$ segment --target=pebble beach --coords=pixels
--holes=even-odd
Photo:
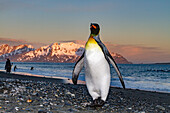
[[[85,85],[83,84],[73,85],[72,83],[62,79],[51,78],[39,77],[28,76],[15,74],[7,74],[3,72],[0,72],[0,113],[65,113],[69,112],[76,113],[74,112],[91,113],[111,113],[109,112],[118,113],[170,113],[170,93],[153,92],[149,91],[144,91],[136,89],[124,89],[116,87],[110,87],[109,95],[105,104],[103,107],[90,107],[88,106],[92,100],[89,94]]]

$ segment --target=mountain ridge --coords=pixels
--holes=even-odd
[[[38,48],[42,46],[47,45],[47,44],[36,42],[30,42],[23,40],[19,39],[5,38],[0,37],[0,45],[5,44],[9,44],[7,45],[13,46],[24,45],[25,44],[34,46],[34,48]]]
[[[0,61],[5,61],[7,57],[8,58],[11,59],[12,62],[62,62],[73,63],[77,61],[83,53],[84,51],[84,44],[78,44],[75,42],[66,41],[64,42],[56,42],[49,45],[43,46],[39,47],[41,48],[36,49],[31,45],[24,44],[22,45],[14,46],[10,46],[6,44],[0,45]],[[124,64],[128,64],[132,63],[130,62],[120,54],[111,52],[112,57],[114,58],[117,63]]]

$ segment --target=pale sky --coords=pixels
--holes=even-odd
[[[119,52],[119,49],[126,46],[135,49],[135,51],[130,51],[137,53],[139,48],[145,49],[145,52],[141,52],[140,55],[147,54],[155,54],[155,56],[162,54],[164,54],[160,56],[154,61],[150,61],[153,62],[170,62],[170,1],[168,0],[102,0],[39,0],[0,0],[0,37],[3,38],[22,39],[31,42],[40,42],[48,44],[60,41],[71,40],[87,40],[90,32],[89,27],[91,22],[95,22],[99,24],[101,28],[100,36],[102,41],[107,42],[111,42],[112,44],[121,45],[116,51],[133,60],[132,56],[128,56],[130,53],[124,50]],[[139,59],[136,62],[140,63],[145,62],[150,62],[147,58]],[[134,48],[138,47],[138,49]]]

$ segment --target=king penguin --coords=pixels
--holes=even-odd
[[[89,93],[92,97],[93,101],[91,104],[91,106],[103,106],[107,98],[109,92],[110,84],[110,64],[112,64],[116,71],[118,75],[120,81],[124,89],[125,89],[125,85],[123,79],[116,63],[112,57],[108,50],[105,46],[100,39],[99,35],[100,29],[99,25],[95,23],[91,23],[90,27],[91,33],[86,43],[84,52],[75,65],[74,68],[72,75],[72,80],[74,84],[77,84],[77,81],[79,74],[84,66],[85,70],[85,79],[87,88]]]

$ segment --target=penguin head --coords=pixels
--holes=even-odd
[[[100,28],[98,24],[96,23],[91,23],[90,28],[91,32],[92,33],[90,34],[95,36],[99,34],[100,30]]]

